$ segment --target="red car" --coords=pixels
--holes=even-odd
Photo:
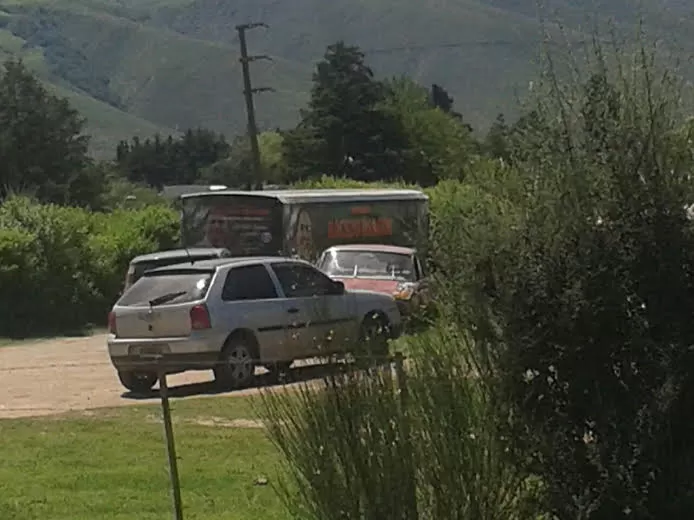
[[[334,246],[324,251],[319,258],[317,266],[330,277],[342,281],[347,289],[357,289],[375,291],[392,295],[396,299],[402,315],[408,315],[427,303],[427,284],[422,264],[414,248],[376,244],[352,244]]]

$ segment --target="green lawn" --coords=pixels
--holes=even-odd
[[[0,421],[0,515],[2,519],[126,520],[169,519],[172,515],[167,461],[159,406],[148,405],[45,418]],[[172,402],[185,519],[281,519],[289,518],[273,486],[277,481],[280,463],[277,453],[260,428],[236,424],[231,421],[254,418],[253,406],[248,399],[237,397],[215,397]],[[268,479],[268,485],[256,485],[259,476]]]

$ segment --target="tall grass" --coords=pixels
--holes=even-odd
[[[504,436],[504,416],[495,406],[495,392],[478,373],[475,349],[469,336],[458,331],[439,326],[428,333],[412,340],[416,344],[412,349],[417,353],[411,360],[409,384],[413,413],[413,434],[419,472],[419,499],[423,513],[422,518],[479,519],[525,519],[534,517],[531,499],[534,491],[532,479],[511,463],[509,441]]]
[[[380,367],[361,372],[345,370],[328,376],[316,385],[306,384],[301,387],[298,398],[290,393],[264,395],[270,435],[290,464],[293,482],[286,482],[283,489],[287,504],[296,518],[335,519],[371,518],[416,518],[415,514],[402,499],[412,473],[411,459],[407,455],[401,426],[406,417],[398,396],[398,389],[389,367]],[[300,494],[289,493],[288,489],[298,489]]]
[[[319,384],[303,384],[298,393],[266,391],[263,395],[263,410],[271,438],[285,457],[291,476],[280,487],[294,518],[327,520],[338,519],[440,519],[511,520],[532,518],[532,481],[509,463],[507,442],[487,388],[479,379],[470,377],[469,346],[465,337],[438,327],[412,340],[412,356],[406,363],[374,367],[362,371],[344,370],[325,377]]]

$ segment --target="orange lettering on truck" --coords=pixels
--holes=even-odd
[[[339,219],[330,221],[328,225],[328,238],[333,239],[347,239],[367,237],[376,237],[391,236],[393,232],[393,223],[391,218],[362,218],[360,219]]]

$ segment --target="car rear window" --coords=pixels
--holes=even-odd
[[[175,257],[172,257],[161,259],[141,262],[134,264],[135,274],[136,279],[142,276],[148,270],[172,265],[182,263],[186,263],[190,260],[191,256],[179,256]],[[205,255],[195,255],[191,257],[197,262],[205,260],[218,258],[220,255],[212,253]],[[222,256],[229,256],[222,253]]]
[[[131,286],[116,304],[120,306],[149,306],[151,301],[156,305],[157,300],[164,300],[159,304],[170,304],[190,302],[202,299],[206,296],[212,277],[213,271],[198,271],[155,273],[147,273]]]

